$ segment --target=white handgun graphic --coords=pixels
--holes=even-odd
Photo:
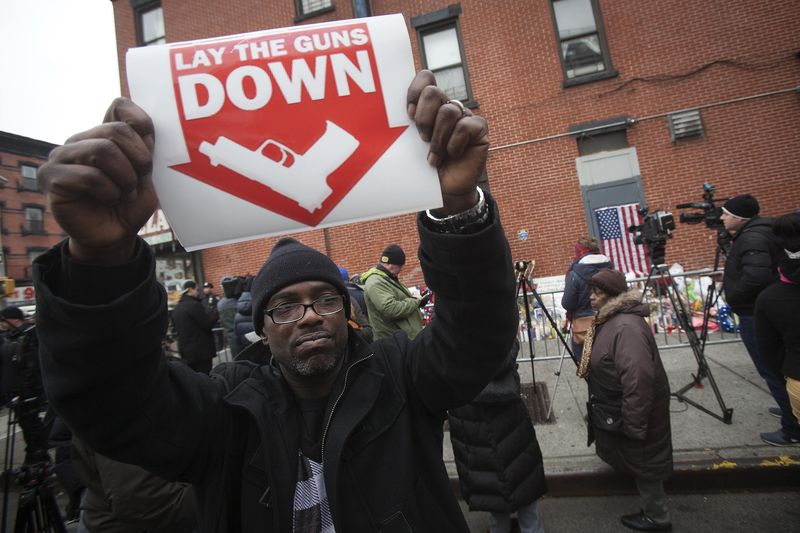
[[[339,126],[328,120],[323,134],[302,156],[274,140],[268,139],[257,149],[252,151],[224,136],[218,137],[215,145],[203,140],[199,146],[199,151],[209,157],[212,166],[222,165],[245,177],[262,184],[295,201],[303,208],[310,212],[320,208],[323,202],[332,192],[326,181],[328,176],[341,166],[355,151],[360,144],[356,138]],[[277,162],[262,153],[268,146],[275,146],[280,151],[281,159]]]

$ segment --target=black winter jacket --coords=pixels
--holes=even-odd
[[[772,219],[756,217],[747,222],[734,236],[726,261],[723,282],[726,301],[734,312],[740,315],[749,316],[753,314],[756,299],[760,291],[777,279],[777,267],[780,251],[771,234]]]
[[[800,316],[800,260],[791,260],[784,254],[780,262],[780,270],[789,282],[777,281],[762,291],[758,296],[755,309],[755,322],[759,354],[770,368],[780,375],[800,381],[800,328],[797,321]]]
[[[166,294],[155,278],[152,252],[141,240],[131,263],[120,267],[96,267],[71,263],[63,243],[37,259],[35,266],[43,369],[50,400],[80,438],[99,453],[124,462],[138,464],[166,479],[192,481],[200,510],[202,532],[290,532],[298,457],[300,426],[297,401],[275,367],[245,361],[220,365],[208,376],[162,359],[160,343],[166,327]],[[442,459],[442,424],[447,410],[470,400],[484,387],[510,348],[517,325],[514,278],[509,247],[497,220],[474,235],[435,234],[419,223],[421,244],[419,254],[427,284],[437,293],[436,318],[413,342],[401,334],[367,345],[351,334],[347,359],[329,398],[322,444],[325,484],[337,532],[400,531],[468,532],[467,526],[454,497]],[[252,350],[267,350],[261,343],[251,346]]]
[[[505,363],[489,384],[467,405],[450,410],[448,414],[451,441],[459,477],[462,496],[472,510],[511,513],[541,497],[547,491],[541,452],[527,409],[520,396],[520,379],[516,369],[516,361],[519,345],[516,341]]]
[[[237,348],[239,353],[251,344],[246,338],[247,334],[254,331],[252,312],[252,300],[250,291],[244,291],[239,298],[236,307],[236,313],[234,319],[234,332],[236,339]]]
[[[212,329],[217,322],[218,316],[216,309],[212,310],[202,301],[187,294],[183,294],[172,312],[172,319],[177,338],[179,352],[182,359],[191,364],[202,361],[211,360],[217,354]]]

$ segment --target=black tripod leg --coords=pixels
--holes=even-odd
[[[572,351],[570,347],[566,341],[557,325],[544,304],[540,296],[536,290],[531,287],[531,291],[533,295],[543,312],[548,321],[555,332],[566,351],[574,361],[575,359]]]
[[[14,533],[68,533],[51,487],[40,486],[25,491],[20,495]]]
[[[7,427],[5,456],[3,473],[4,479],[3,507],[2,512],[2,526],[0,530],[3,533],[7,533],[8,523],[10,481],[13,474],[13,461],[15,444],[16,416],[14,408],[9,408],[7,423]]]
[[[42,501],[46,518],[47,526],[46,531],[56,533],[67,533],[66,527],[55,497],[51,488],[47,488],[46,492],[43,496]]]
[[[529,301],[527,295],[529,285],[525,276],[524,273],[519,273],[518,294],[521,292],[524,304],[525,312],[525,319],[527,330],[529,349],[529,353],[531,361],[532,382],[534,394],[536,391],[536,386],[534,362],[533,363],[534,353],[532,334],[532,326]]]
[[[702,346],[696,332],[693,328],[687,312],[680,298],[680,294],[671,275],[654,265],[653,269],[658,269],[659,276],[663,284],[677,317],[679,325],[684,329],[698,365],[698,374],[694,376],[694,381],[671,395],[728,424],[732,423],[732,409],[726,407],[724,400],[704,356],[704,342]],[[684,393],[694,386],[700,384],[704,377],[708,379],[722,412],[722,415],[715,413],[686,397]]]

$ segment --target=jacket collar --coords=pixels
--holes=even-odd
[[[605,305],[599,310],[595,321],[598,325],[606,322],[611,318],[619,314],[627,313],[636,314],[642,316],[647,316],[647,305],[641,302],[642,292],[638,290],[629,290],[614,297],[607,301]]]

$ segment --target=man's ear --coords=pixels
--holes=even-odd
[[[261,342],[266,346],[268,346],[268,339],[265,334],[264,336],[263,333],[261,337]]]

